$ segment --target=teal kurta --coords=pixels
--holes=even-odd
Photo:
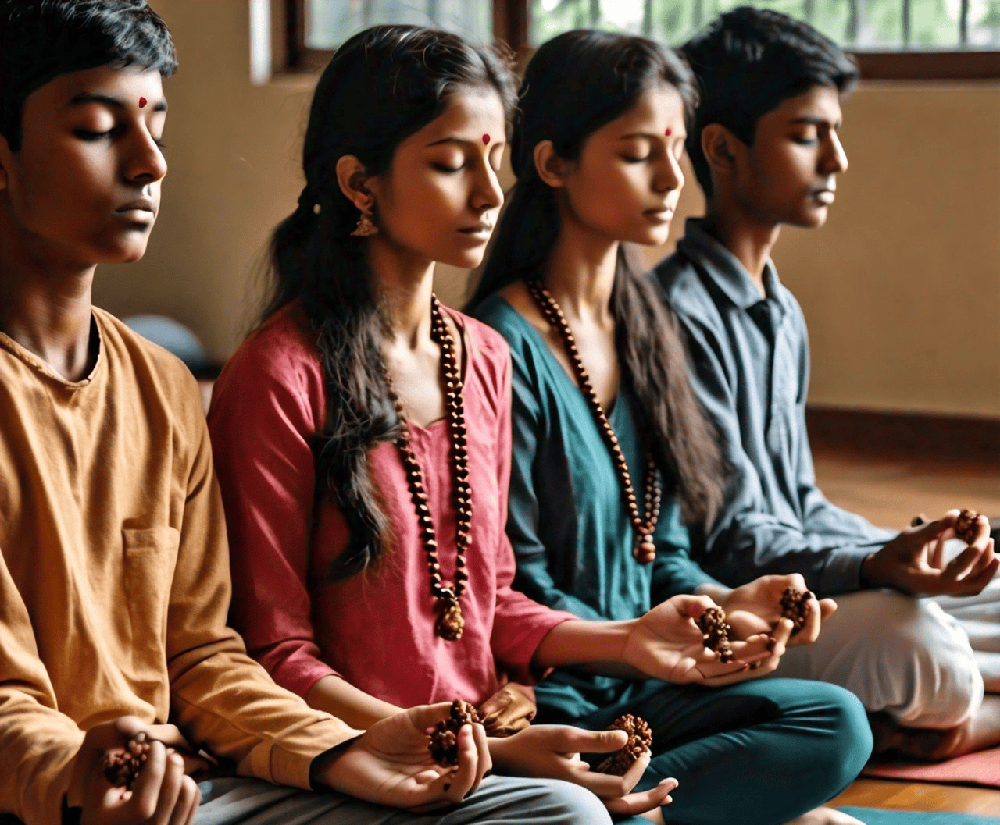
[[[513,455],[507,530],[515,551],[518,569],[513,585],[540,603],[593,620],[631,620],[675,594],[692,593],[699,584],[714,581],[689,558],[687,531],[681,521],[676,497],[665,494],[654,536],[656,559],[652,565],[639,564],[633,557],[635,534],[610,454],[581,391],[535,328],[503,299],[493,295],[478,308],[476,315],[501,333],[510,346],[513,368]],[[548,718],[575,719],[624,699],[642,685],[635,682],[583,675],[562,668],[535,689]],[[647,462],[633,417],[635,398],[624,384],[608,414],[628,465],[638,499],[643,500]],[[664,491],[673,487],[672,478],[663,478]]]
[[[871,736],[863,709],[855,697],[833,685],[784,679],[754,679],[725,687],[679,686],[655,680],[625,681],[559,668],[536,687],[540,721],[562,721],[601,730],[623,713],[637,713],[652,726],[654,756],[637,789],[644,789],[671,775],[681,783],[663,812],[668,823],[711,825],[738,817],[743,825],[780,825],[835,796],[857,775],[871,752]],[[518,561],[514,585],[540,602],[595,620],[636,618],[660,601],[713,580],[690,559],[675,497],[667,492],[654,536],[657,551],[654,565],[641,565],[633,559],[634,532],[607,447],[577,386],[537,331],[503,299],[494,296],[478,307],[476,315],[498,330],[510,344],[513,366],[513,456],[507,529]],[[623,386],[608,414],[642,501],[646,462],[634,419],[635,399]],[[634,816],[626,821],[639,825],[646,820]]]

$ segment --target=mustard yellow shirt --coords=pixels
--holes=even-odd
[[[263,669],[246,655],[242,640],[226,623],[231,588],[225,526],[200,399],[194,379],[177,359],[135,334],[108,313],[95,309],[92,318],[101,342],[97,365],[85,381],[67,382],[26,349],[0,333],[0,811],[11,812],[30,825],[59,822],[61,802],[69,782],[73,758],[90,726],[131,713],[148,722],[175,721],[192,743],[236,763],[238,772],[281,784],[309,787],[309,765],[316,755],[358,734],[343,722],[308,708],[300,698],[275,686]]]

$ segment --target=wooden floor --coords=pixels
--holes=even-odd
[[[933,517],[953,507],[966,507],[993,515],[1000,515],[1000,454],[967,455],[960,461],[930,451],[917,456],[912,449],[899,449],[898,445],[886,444],[883,450],[872,444],[850,445],[826,443],[813,436],[813,446],[817,477],[828,498],[841,506],[862,514],[881,526],[901,528],[918,512]],[[915,811],[943,811],[973,814],[996,819],[1000,824],[1000,790],[958,786],[860,779],[836,799],[833,804]]]

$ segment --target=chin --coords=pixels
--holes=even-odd
[[[485,256],[485,248],[477,250],[460,252],[452,256],[438,258],[439,263],[463,269],[473,269],[479,266]]]

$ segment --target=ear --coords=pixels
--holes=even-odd
[[[372,206],[374,198],[367,185],[371,177],[365,167],[355,155],[343,155],[338,160],[336,166],[336,175],[339,187],[342,192],[360,211],[364,211]]]
[[[562,158],[556,153],[550,140],[544,140],[535,145],[533,154],[534,164],[537,172],[542,181],[552,188],[561,188],[564,184],[564,178],[569,168],[569,162]]]
[[[711,170],[718,174],[730,173],[734,170],[736,162],[736,155],[741,147],[742,143],[729,129],[719,123],[711,123],[702,128],[701,145],[702,151]]]

